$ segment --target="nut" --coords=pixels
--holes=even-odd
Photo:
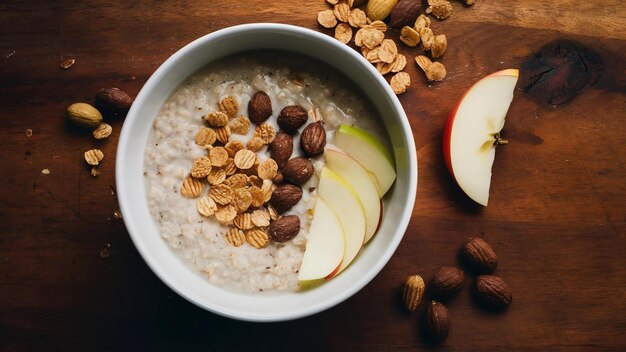
[[[410,311],[415,311],[417,307],[421,301],[425,290],[425,285],[423,279],[418,275],[412,275],[407,277],[404,285],[403,294],[403,301],[406,307]]]
[[[300,229],[300,220],[298,216],[294,215],[288,215],[282,217],[275,221],[270,224],[269,231],[269,236],[273,241],[282,243],[288,241],[292,239],[299,233]]]
[[[277,123],[281,129],[290,134],[295,134],[301,126],[305,124],[308,118],[308,114],[306,110],[300,106],[294,105],[288,106],[282,109],[277,119]]]
[[[133,103],[133,99],[125,92],[118,88],[112,87],[101,89],[96,95],[96,106],[102,110],[106,112],[119,113],[128,111]]]
[[[512,300],[512,294],[510,289],[502,279],[493,275],[481,275],[476,280],[476,289],[478,298],[485,304],[493,308],[503,308],[509,305]]]
[[[421,5],[421,0],[399,0],[395,7],[393,9],[391,13],[391,21],[390,23],[393,28],[401,28],[413,24],[415,20],[420,13]]]
[[[278,186],[273,192],[269,202],[280,214],[288,210],[300,201],[303,193],[302,189],[298,186],[290,184],[283,184],[285,185]]]
[[[392,10],[397,3],[397,0],[369,0],[365,8],[366,16],[373,21],[380,20],[384,20],[388,16],[389,16]]]
[[[86,103],[77,103],[70,105],[67,109],[67,117],[69,121],[80,127],[87,128],[92,130],[98,127],[102,123],[103,119],[102,115],[97,109],[90,105]]]
[[[249,118],[252,122],[256,123],[260,123],[265,121],[271,116],[272,112],[272,105],[270,97],[263,91],[258,91],[252,96],[248,105],[248,112]]]
[[[462,247],[461,252],[465,261],[473,267],[478,272],[485,273],[489,273],[494,271],[497,265],[497,255],[489,244],[481,238],[472,238],[465,243]]]
[[[449,330],[449,320],[447,308],[442,304],[433,300],[426,310],[424,322],[424,331],[428,339],[435,342],[441,342],[447,338]]]
[[[440,20],[447,19],[451,14],[452,10],[452,6],[450,2],[446,0],[428,0],[429,7],[424,11],[428,14],[431,14]]]
[[[100,161],[102,161],[104,157],[104,155],[102,151],[98,149],[91,149],[93,150],[89,150],[84,153],[84,158],[87,163],[92,166],[99,165]]]
[[[300,137],[300,143],[305,155],[309,157],[317,155],[323,153],[326,142],[326,133],[321,123],[317,121],[316,123],[312,123],[306,126],[302,133]]]
[[[272,179],[273,183],[276,184],[282,184],[284,181],[284,177],[281,171],[277,171],[275,176]]]
[[[283,177],[289,182],[300,186],[307,182],[312,176],[314,172],[314,168],[313,165],[309,159],[301,157],[297,157],[289,160],[284,166],[282,170]]]
[[[269,149],[271,158],[275,160],[280,170],[291,156],[293,152],[293,137],[286,133],[279,132],[275,137],[273,142],[269,145]]]
[[[112,128],[109,124],[105,123],[101,123],[92,133],[95,139],[99,139],[97,140],[108,138],[112,132]]]
[[[459,291],[463,287],[465,279],[464,273],[460,269],[453,267],[442,267],[435,275],[431,281],[430,286],[432,289],[435,296],[443,298],[451,297]]]

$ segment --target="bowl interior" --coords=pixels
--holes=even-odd
[[[333,38],[304,28],[275,24],[249,24],[224,29],[196,40],[173,55],[155,72],[140,92],[126,118],[118,146],[116,172],[116,179],[120,205],[127,228],[138,250],[152,270],[175,291],[197,305],[224,316],[251,321],[274,321],[292,319],[315,313],[341,302],[362,288],[382,269],[397,247],[406,229],[413,207],[417,182],[417,163],[411,130],[402,107],[388,85],[372,66],[353,50]],[[398,176],[395,184],[385,198],[383,219],[378,233],[363,249],[353,264],[341,274],[318,288],[302,292],[272,295],[268,294],[253,295],[233,293],[212,285],[185,265],[170,249],[161,237],[148,209],[143,176],[144,152],[154,119],[167,97],[183,80],[207,64],[225,56],[254,49],[274,49],[291,51],[317,59],[341,71],[363,90],[382,118],[392,145]]]

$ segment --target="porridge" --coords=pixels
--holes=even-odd
[[[272,51],[242,53],[219,61],[192,75],[175,90],[161,108],[155,120],[146,148],[144,171],[149,208],[162,237],[183,261],[214,285],[241,292],[266,292],[295,291],[299,289],[298,273],[305,251],[317,196],[320,173],[324,165],[323,147],[332,147],[335,132],[341,124],[358,127],[369,132],[379,140],[386,141],[384,130],[375,122],[375,112],[355,88],[341,74],[318,62],[289,53]]]

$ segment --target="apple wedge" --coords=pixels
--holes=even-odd
[[[462,190],[472,199],[483,206],[487,206],[491,179],[491,171],[495,156],[496,146],[507,143],[499,137],[504,124],[506,115],[513,98],[513,93],[519,74],[518,69],[506,69],[492,74],[482,79],[472,86],[461,98],[449,116],[444,130],[443,145],[445,162],[449,171]]]
[[[372,238],[376,231],[381,217],[381,204],[375,182],[367,171],[360,163],[350,156],[339,150],[327,148],[324,153],[326,166],[330,169],[335,172],[349,183],[358,195],[364,210],[366,224],[365,237],[365,244]]]
[[[321,172],[318,188],[318,192],[319,198],[323,199],[332,210],[339,220],[342,226],[345,237],[345,254],[339,269],[329,275],[328,279],[338,274],[346,268],[358,254],[364,242],[366,225],[365,216],[362,205],[357,193],[347,181],[336,173],[327,167],[324,167]]]
[[[354,158],[365,168],[374,175],[379,187],[379,196],[382,197],[389,189],[395,180],[396,175],[393,158],[385,146],[376,138],[367,132],[355,127],[344,124],[341,124],[336,131],[334,136],[333,143],[347,154]]]
[[[313,218],[308,236],[308,239],[298,276],[298,281],[306,281],[322,279],[336,272],[339,268],[345,253],[345,235],[341,223],[335,214],[327,204],[320,198],[318,198],[315,205]]]

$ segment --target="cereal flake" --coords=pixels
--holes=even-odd
[[[395,94],[401,94],[405,92],[406,90],[410,85],[410,77],[408,73],[404,72],[399,72],[391,78],[390,83],[391,86]]]

